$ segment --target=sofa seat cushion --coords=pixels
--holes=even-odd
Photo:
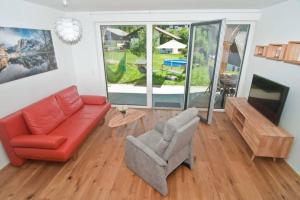
[[[54,150],[43,149],[23,148],[16,148],[14,149],[17,155],[21,157],[25,157],[31,159],[39,159],[53,161],[65,161],[69,159],[74,153],[96,125],[97,125],[99,119],[103,118],[110,107],[110,104],[100,105],[102,106],[90,105],[85,105],[77,112],[64,121],[64,122],[49,134],[49,136],[62,136],[68,138],[58,149]]]
[[[95,119],[103,118],[110,108],[110,104],[104,104],[100,105],[85,105],[77,112],[71,117],[75,118],[82,119],[88,118],[86,119],[93,118],[97,118]]]
[[[78,93],[77,89],[75,86],[71,86],[59,92],[55,95],[57,99],[59,105],[63,111],[66,116],[70,116],[71,115],[77,111],[83,106],[83,102],[81,98]]]
[[[49,134],[51,136],[62,136],[68,139],[57,149],[53,150],[48,149],[26,148],[21,148],[19,147],[14,149],[17,155],[21,157],[25,157],[31,159],[37,159],[59,161],[65,161],[69,159],[79,147],[82,142],[83,142],[97,122],[94,118],[86,119],[75,119],[71,117],[68,119]]]
[[[53,95],[23,109],[23,115],[26,122],[32,134],[47,134],[57,127],[60,123],[64,121],[66,117],[63,112],[60,108],[57,102],[55,97]]]
[[[10,142],[10,144],[14,147],[36,148],[49,149],[56,149],[61,145],[67,140],[67,138],[63,136],[47,135],[21,135],[13,138]]]

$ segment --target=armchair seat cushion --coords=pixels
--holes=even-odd
[[[21,135],[15,137],[10,141],[12,146],[15,147],[32,148],[51,149],[56,149],[64,143],[67,139],[67,138],[63,136],[59,136],[41,135]]]
[[[138,141],[139,140],[144,144],[149,147],[156,153],[161,156],[164,152],[169,144],[169,142],[165,141],[163,138],[161,133],[155,130],[152,130],[138,137]]]
[[[166,123],[161,121],[159,122],[155,125],[155,130],[161,133],[162,135],[164,132],[165,124]]]

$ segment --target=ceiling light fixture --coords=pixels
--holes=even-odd
[[[82,36],[82,30],[81,23],[76,19],[68,17],[62,17],[56,21],[55,26],[55,31],[59,38],[64,42],[72,45],[77,43],[81,40]],[[68,4],[67,0],[62,0],[62,3],[65,9],[68,5]]]

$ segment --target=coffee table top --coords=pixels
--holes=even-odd
[[[108,126],[112,128],[119,127],[125,125],[126,125],[135,121],[145,116],[145,112],[140,110],[130,109],[129,108],[125,117],[122,117],[124,116],[120,113],[119,113],[112,117],[113,118],[109,121]]]

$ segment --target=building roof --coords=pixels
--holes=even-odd
[[[155,27],[156,30],[162,33],[171,37],[175,39],[180,40],[181,38],[173,34],[158,27]]]
[[[184,44],[177,41],[173,39],[155,48],[160,49],[174,49],[174,48],[178,49],[182,49],[187,47],[188,46]]]
[[[112,33],[121,37],[124,37],[128,35],[129,33],[126,32],[120,29],[108,28],[106,30]]]

